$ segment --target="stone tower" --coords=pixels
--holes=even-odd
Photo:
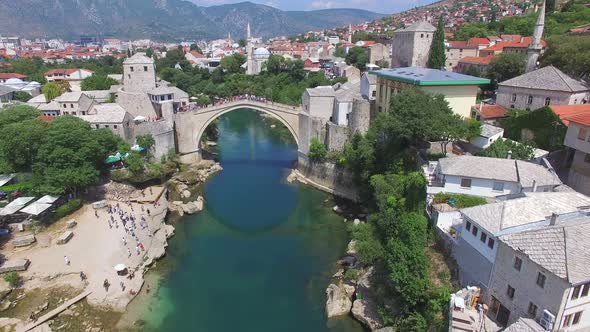
[[[156,77],[154,60],[146,56],[142,53],[138,53],[126,59],[123,63],[123,82],[124,90],[128,92],[137,92],[144,93],[156,88]]]
[[[428,60],[430,49],[436,29],[433,25],[425,21],[415,23],[410,26],[395,33],[392,46],[391,68],[404,67],[426,67]]]
[[[544,0],[539,11],[539,14],[534,30],[533,38],[528,48],[527,53],[527,59],[526,72],[530,72],[537,69],[537,63],[542,50],[541,38],[542,38],[544,28],[545,14],[546,1]]]
[[[351,24],[349,24],[348,39],[348,43],[351,44],[352,42],[352,28]]]
[[[253,70],[254,66],[253,52],[254,48],[252,41],[250,23],[248,23],[247,26],[246,46],[247,60],[247,72],[245,72],[249,75],[253,75],[254,74]]]

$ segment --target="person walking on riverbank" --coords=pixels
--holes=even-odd
[[[70,266],[70,261],[68,257],[64,255],[64,261],[66,265],[66,266]]]

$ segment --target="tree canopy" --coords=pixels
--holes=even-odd
[[[437,29],[434,35],[430,50],[428,62],[428,68],[441,69],[445,67],[446,58],[445,51],[445,45],[444,22],[444,18],[442,14],[438,21]]]
[[[366,70],[366,65],[368,62],[368,57],[364,48],[360,47],[354,47],[350,49],[349,49],[348,53],[345,58],[346,63],[355,67],[362,71]]]
[[[509,53],[501,53],[493,58],[490,63],[487,70],[487,77],[498,82],[502,82],[507,80],[518,76],[523,74],[525,70],[526,62],[526,58],[523,54]]]
[[[558,68],[567,74],[573,77],[585,80],[590,79],[590,35],[567,35],[563,36],[556,36],[548,38],[548,50],[545,52],[540,61],[542,66],[552,65]]]
[[[88,77],[81,81],[81,91],[98,90],[109,90],[111,86],[119,84],[117,81],[111,78],[104,74],[95,74]]]
[[[56,98],[65,92],[63,85],[61,85],[55,82],[47,82],[42,88],[42,92],[44,95],[47,101],[50,101]]]

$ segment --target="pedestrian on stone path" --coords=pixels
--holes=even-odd
[[[120,283],[120,285],[123,292],[125,290],[125,286],[122,280]]]
[[[138,245],[136,245],[136,251],[137,255],[140,255],[140,250]]]
[[[151,216],[151,213],[148,207],[147,212],[148,216]]]
[[[98,219],[99,218],[97,210],[93,211],[95,212],[95,217]]]
[[[106,292],[108,292],[108,289],[110,285],[108,279],[105,279],[103,282],[103,287],[104,287]]]
[[[130,249],[128,248],[127,247],[128,254],[128,258],[131,257],[132,254],[131,253]]]
[[[66,265],[68,266],[70,265],[70,261],[68,257],[64,255],[64,260]]]
[[[124,237],[122,237],[124,245],[126,246],[127,244],[126,238]]]

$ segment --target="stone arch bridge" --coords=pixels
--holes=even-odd
[[[302,111],[301,107],[291,106],[277,103],[256,101],[254,100],[244,99],[199,109],[195,111],[182,112],[175,114],[174,119],[176,135],[177,149],[185,162],[192,162],[200,160],[201,156],[200,145],[201,138],[204,133],[206,128],[217,118],[226,113],[239,109],[249,109],[262,112],[271,115],[285,125],[289,130],[297,143],[300,156],[308,154],[309,134],[302,134],[300,128],[301,122],[305,122],[310,118]]]

